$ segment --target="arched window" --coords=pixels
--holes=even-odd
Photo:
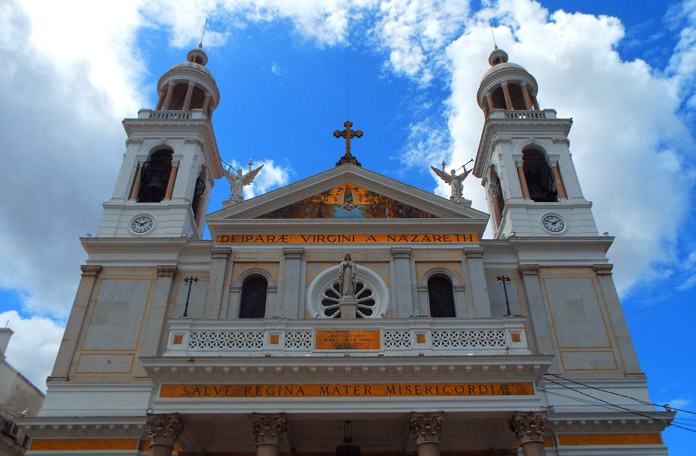
[[[433,276],[428,281],[428,294],[431,317],[437,318],[442,317],[455,317],[454,294],[452,284],[448,278],[441,276]]]
[[[518,110],[525,110],[526,108],[524,97],[521,87],[517,84],[509,84],[508,87],[509,92],[513,107],[513,109]]]
[[[140,172],[140,181],[137,202],[161,202],[165,196],[172,168],[172,150],[162,149],[156,151],[151,154],[149,159],[142,165]]]
[[[242,287],[240,308],[239,315],[240,318],[264,318],[265,312],[268,284],[265,278],[260,276],[251,276],[244,281]]]
[[[493,90],[492,95],[493,105],[493,109],[506,109],[506,104],[503,90],[504,89],[500,86]]]
[[[553,177],[545,156],[541,151],[534,149],[528,149],[523,151],[523,167],[526,181],[531,199],[536,202],[553,202],[558,201],[558,196]]]

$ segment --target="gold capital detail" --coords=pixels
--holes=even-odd
[[[444,412],[430,412],[420,413],[414,412],[411,414],[410,425],[410,430],[412,435],[415,440],[417,445],[428,442],[435,443],[439,443],[439,440],[444,419]]]
[[[266,444],[279,445],[281,436],[287,432],[287,421],[284,413],[276,414],[265,414],[253,413],[251,416],[253,432],[256,444]]]
[[[529,442],[543,442],[546,424],[548,419],[546,412],[516,412],[509,421],[510,428],[515,434],[522,445]]]
[[[166,445],[172,447],[184,429],[184,425],[183,421],[178,413],[173,413],[169,414],[148,414],[146,423],[150,445]]]
[[[346,121],[343,125],[347,128],[342,131],[338,130],[334,131],[333,135],[337,138],[343,137],[346,141],[346,151],[344,156],[340,158],[336,165],[337,166],[348,163],[351,163],[358,166],[361,166],[357,160],[351,153],[351,141],[352,137],[359,138],[363,136],[363,132],[360,130],[351,130],[352,122]]]

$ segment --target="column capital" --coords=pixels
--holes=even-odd
[[[558,167],[559,165],[559,164],[558,160],[548,160],[548,164],[550,168]]]
[[[156,266],[157,276],[158,277],[174,277],[178,272],[178,267],[176,266],[164,265],[159,265],[161,266]]]
[[[103,270],[102,266],[96,265],[83,265],[81,266],[82,276],[85,277],[96,277]]]
[[[287,421],[285,413],[273,414],[252,413],[251,416],[254,439],[255,439],[256,445],[265,444],[280,445],[280,439],[283,434],[287,432]]]
[[[146,424],[148,433],[148,437],[151,445],[166,445],[172,447],[184,429],[184,423],[178,413],[171,413],[169,414],[148,414]]]
[[[439,443],[441,433],[442,425],[444,421],[444,412],[426,412],[424,413],[416,412],[411,413],[409,428],[417,446],[423,443]]]
[[[540,270],[540,266],[537,264],[520,264],[517,269],[521,276],[532,275],[539,275]]]
[[[483,251],[482,249],[470,250],[466,250],[465,248],[464,253],[467,259],[482,259],[483,257]]]
[[[611,276],[612,274],[613,265],[611,264],[593,264],[592,268],[598,276]]]
[[[519,440],[521,445],[531,442],[543,442],[545,430],[548,418],[546,412],[516,412],[509,421],[510,428]]]
[[[285,259],[300,259],[303,257],[304,253],[304,248],[300,247],[285,247],[284,249],[283,247],[283,252]]]
[[[211,253],[211,257],[214,259],[227,259],[232,252],[232,248],[228,246],[214,246],[210,248]]]
[[[390,248],[390,250],[393,259],[394,258],[410,259],[411,255],[413,249],[409,247],[394,247]]]
[[[517,168],[523,168],[524,162],[523,164],[523,160],[515,160],[515,164]]]

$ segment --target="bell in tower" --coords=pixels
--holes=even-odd
[[[158,99],[155,110],[139,110],[137,118],[125,119],[123,123],[128,137],[124,162],[112,198],[104,204],[105,212],[97,236],[115,237],[146,236],[201,239],[204,231],[204,218],[214,180],[223,175],[211,121],[211,117],[221,98],[214,78],[206,66],[208,59],[204,51],[199,48],[189,51],[186,61],[174,65],[159,79],[157,87]]]
[[[554,109],[540,109],[537,99],[538,85],[536,80],[524,67],[508,61],[508,53],[496,47],[487,59],[491,67],[483,76],[477,94],[477,102],[483,112],[485,121],[473,171],[474,175],[482,179],[486,192],[496,238],[505,238],[513,234],[518,236],[561,235],[594,236],[597,232],[589,202],[584,199],[570,155],[568,135],[572,124],[572,119],[558,119]]]

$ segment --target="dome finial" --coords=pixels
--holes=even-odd
[[[499,49],[496,44],[494,49],[489,56],[488,61],[491,66],[493,66],[504,63],[508,63],[508,55],[503,49]]]
[[[199,49],[202,49],[203,43],[203,41],[207,27],[208,18],[207,20],[207,17],[204,25],[202,34],[201,39],[198,46]]]

